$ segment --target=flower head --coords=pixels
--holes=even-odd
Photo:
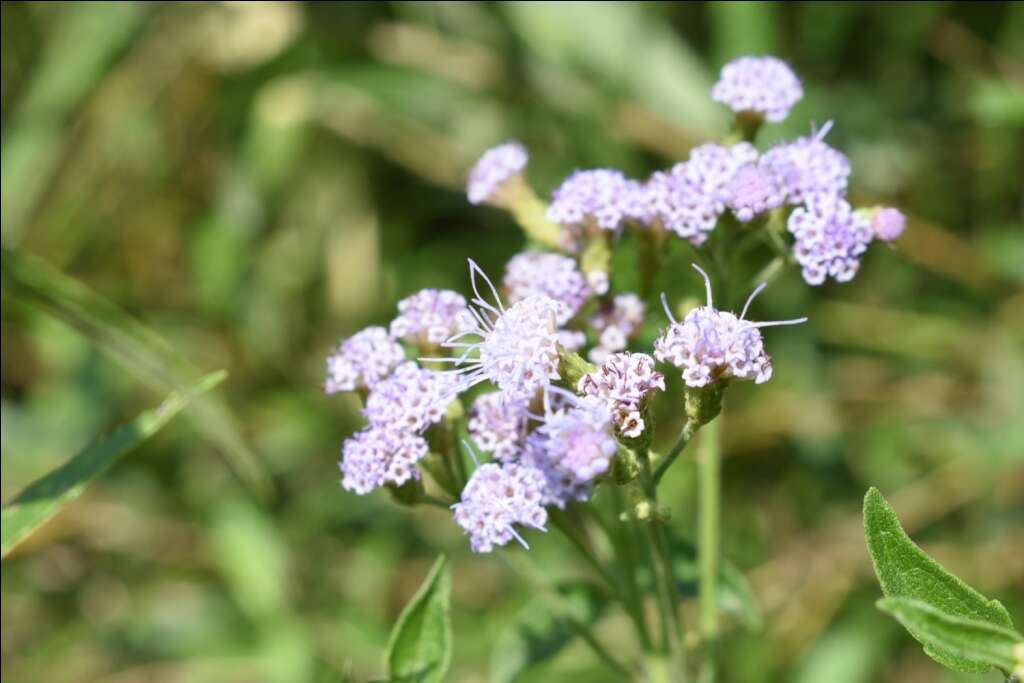
[[[544,478],[544,486],[542,492],[542,504],[546,506],[552,505],[562,510],[571,502],[577,501],[581,502],[589,499],[592,489],[591,483],[580,479],[563,469],[551,459],[547,446],[547,437],[536,429],[529,434],[518,459],[521,464],[538,470]]]
[[[647,215],[650,220],[658,219],[663,226],[696,245],[702,244],[716,225],[719,217],[725,210],[726,187],[740,168],[757,160],[756,148],[747,143],[740,143],[727,147],[712,143],[707,143],[692,150],[686,162],[678,163],[667,171],[654,173],[646,184]]]
[[[748,222],[755,216],[781,206],[786,197],[786,187],[767,164],[750,163],[740,167],[724,187],[724,202],[740,222]]]
[[[578,170],[570,175],[553,193],[547,213],[548,220],[564,226],[580,226],[592,222],[598,228],[611,231],[617,230],[626,219],[639,218],[636,214],[644,208],[640,200],[642,185],[625,177],[620,171],[609,169]]]
[[[501,461],[511,460],[518,455],[525,440],[528,420],[527,407],[523,401],[510,400],[497,391],[478,395],[470,408],[468,426],[469,432],[476,444],[484,451]]]
[[[803,96],[801,83],[786,63],[774,57],[741,57],[726,64],[712,90],[712,99],[727,106],[736,113],[751,112],[758,114],[769,122],[780,122],[786,118],[790,110]]]
[[[665,391],[664,376],[655,370],[655,362],[652,357],[641,353],[615,353],[608,356],[597,370],[582,377],[577,388],[582,394],[600,401],[610,410],[616,427],[620,434],[628,438],[637,438],[646,430],[642,414],[644,405],[649,396],[656,390]]]
[[[578,397],[550,386],[545,395],[545,411],[543,423],[536,431],[544,437],[544,448],[550,461],[559,469],[579,482],[588,482],[605,473],[609,468],[617,449],[616,442],[612,433],[612,416],[609,407],[599,400]],[[561,396],[561,406],[553,407],[551,398],[553,393]]]
[[[542,504],[542,492],[545,485],[544,475],[537,469],[517,463],[492,464],[488,463],[477,467],[461,494],[461,500],[452,506],[454,519],[465,531],[470,539],[471,549],[475,552],[491,552],[495,547],[504,545],[514,538],[527,548],[527,543],[515,529],[516,525],[543,530],[547,519],[547,513]]]
[[[563,326],[582,306],[591,294],[586,281],[577,268],[574,259],[554,253],[525,252],[515,256],[507,263],[503,282],[507,291],[509,302],[513,304],[533,296],[542,295],[564,304],[564,310],[556,322]]]
[[[529,398],[539,389],[558,379],[559,337],[558,321],[565,316],[565,304],[543,295],[534,295],[515,303],[506,309],[501,302],[493,285],[476,263],[470,260],[471,281],[475,296],[471,301],[475,325],[473,329],[461,333],[446,341],[442,346],[462,350],[457,358],[426,359],[454,364],[461,379],[456,390],[460,391],[488,379],[510,397]],[[482,298],[477,285],[477,276],[487,285],[494,300],[493,304]],[[468,336],[478,337],[477,341],[461,341]]]
[[[820,194],[838,196],[845,194],[851,169],[847,157],[824,142],[824,138],[831,129],[832,123],[828,122],[820,131],[788,143],[778,145],[770,149],[763,155],[761,163],[773,172],[774,176],[782,183],[786,194],[786,201],[794,205],[804,203],[809,197]]]
[[[793,250],[795,259],[802,267],[802,275],[808,284],[820,286],[829,276],[839,282],[849,282],[855,275],[860,265],[860,257],[866,250],[873,236],[872,228],[864,217],[854,212],[846,201],[831,195],[817,195],[807,199],[805,206],[796,208],[788,219],[788,228],[795,238]]]
[[[887,207],[876,210],[871,220],[871,226],[874,233],[877,238],[883,241],[890,242],[894,241],[900,237],[905,229],[906,225],[906,217],[902,212],[894,208]]]
[[[425,440],[415,433],[384,428],[369,427],[358,432],[344,442],[340,465],[343,487],[362,496],[387,483],[398,485],[420,478],[415,463],[427,454],[428,446]]]
[[[468,313],[466,300],[463,296],[451,290],[425,289],[401,300],[397,307],[400,314],[390,323],[390,334],[394,337],[412,343],[431,345],[438,345],[469,326],[472,320]]]
[[[486,151],[473,166],[468,174],[467,187],[467,195],[471,204],[479,204],[491,199],[502,185],[514,176],[522,172],[527,164],[529,156],[524,146],[516,141],[511,141]]]
[[[329,394],[345,391],[352,391],[358,388],[371,388],[381,379],[388,375],[394,367],[405,359],[404,352],[399,344],[394,341],[383,327],[368,327],[340,343],[336,351],[327,357],[327,377],[325,383],[325,391]]]
[[[707,296],[706,305],[692,309],[680,323],[675,320],[663,295],[662,300],[671,325],[655,342],[655,357],[662,362],[668,362],[681,369],[684,382],[691,387],[700,388],[717,380],[730,378],[754,380],[758,384],[768,381],[772,374],[771,360],[765,351],[760,328],[777,325],[797,324],[807,320],[802,318],[796,320],[754,323],[744,319],[750,304],[765,285],[760,285],[749,297],[740,316],[713,308],[710,280],[704,271],[694,264],[694,268],[702,274],[705,280]]]
[[[415,362],[409,361],[398,366],[392,375],[376,384],[367,398],[364,414],[370,424],[376,427],[414,432],[420,432],[441,420],[452,397],[452,387],[456,381],[451,374],[421,368]]]

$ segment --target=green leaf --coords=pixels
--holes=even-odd
[[[436,560],[430,572],[417,592],[405,607],[390,635],[385,657],[389,680],[396,682],[439,683],[444,680],[450,664],[452,649],[450,610],[451,569],[445,556],[441,555]]]
[[[883,593],[890,598],[905,598],[922,602],[949,616],[988,623],[997,627],[1012,628],[1013,624],[1005,608],[997,601],[988,599],[949,572],[927,555],[905,534],[892,508],[877,489],[873,487],[867,492],[864,503],[864,522],[867,544]],[[984,673],[990,669],[989,662],[972,659],[926,640],[915,628],[904,623],[909,633],[923,644],[926,653],[940,663],[954,670],[967,673]]]
[[[588,626],[597,621],[607,604],[607,595],[590,582],[574,581],[558,585],[555,589],[561,598],[562,609],[556,609],[548,596],[538,596],[527,602],[517,615],[514,621],[499,637],[493,650],[489,680],[495,683],[511,683],[534,666],[556,656],[576,635],[580,624]]]
[[[890,614],[925,644],[969,661],[983,663],[1008,671],[1015,667],[1014,648],[1024,643],[1024,636],[1010,629],[997,626],[991,623],[947,614],[920,600],[892,597],[881,599],[876,603],[879,609]]]
[[[224,370],[206,376],[190,391],[172,394],[156,409],[142,413],[133,421],[106,438],[91,444],[64,464],[29,485],[8,505],[0,511],[2,526],[0,533],[0,556],[6,557],[11,550],[60,510],[64,505],[78,497],[89,483],[120,457],[156,433],[196,397],[220,383],[228,375]]]
[[[101,350],[141,381],[162,392],[186,392],[198,380],[198,373],[166,340],[78,281],[61,273],[40,259],[22,252],[4,248],[2,256],[3,294],[15,303],[33,307],[64,322],[90,340]],[[247,445],[229,409],[221,398],[203,397],[189,405],[187,414],[201,434],[217,445],[241,480],[259,495],[266,497],[271,490],[271,481],[262,463]]]

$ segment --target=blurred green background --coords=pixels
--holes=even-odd
[[[465,259],[471,255],[495,275],[524,242],[506,214],[468,205],[461,190],[465,169],[485,147],[516,136],[532,150],[530,177],[543,195],[576,167],[617,166],[637,178],[682,158],[691,146],[725,132],[728,119],[707,97],[720,65],[736,55],[774,53],[789,61],[804,81],[806,97],[766,141],[806,133],[812,121],[836,120],[829,140],[853,160],[851,193],[859,204],[892,203],[911,215],[909,230],[894,248],[874,245],[854,283],[810,289],[791,271],[758,301],[760,319],[810,315],[810,324],[769,334],[777,375],[768,385],[734,387],[726,411],[724,554],[748,574],[766,617],[760,632],[729,627],[721,680],[828,683],[954,681],[872,603],[879,595],[860,533],[860,502],[868,485],[879,485],[924,548],[1024,622],[1024,4],[954,3],[588,3],[30,4],[2,4],[2,236],[5,250],[2,339],[2,500],[203,370],[229,369],[215,409],[178,419],[129,455],[2,564],[2,674],[5,681],[338,681],[349,666],[359,681],[382,672],[381,655],[390,625],[441,549],[454,557],[455,682],[487,681],[493,645],[531,591],[499,556],[471,556],[460,530],[439,510],[398,508],[382,493],[359,499],[339,488],[337,464],[341,440],[360,425],[355,400],[322,395],[323,358],[338,337],[392,318],[396,300],[423,286],[467,288]],[[576,644],[524,681],[611,680],[589,651]],[[676,525],[693,530],[692,471],[682,461],[665,483]],[[535,534],[535,557],[557,577],[585,573],[558,539]],[[670,268],[659,285],[679,294],[700,295],[699,281]],[[598,632],[631,648],[625,620],[613,613]],[[34,290],[8,278],[16,258],[40,278]]]

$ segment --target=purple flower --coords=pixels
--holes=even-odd
[[[607,471],[618,448],[612,432],[612,417],[610,409],[600,400],[576,397],[568,392],[549,387],[545,396],[545,412],[543,424],[535,431],[544,438],[544,447],[549,459],[557,468],[579,482],[590,482]],[[561,406],[553,406],[551,398],[553,393],[561,396]]]
[[[802,97],[803,93],[800,81],[786,63],[774,57],[741,57],[730,62],[723,67],[719,78],[712,90],[712,99],[727,106],[736,113],[751,112],[758,114],[769,122],[780,122],[786,118],[790,110]]]
[[[469,327],[473,319],[469,315],[466,302],[463,296],[451,290],[425,289],[401,300],[398,304],[399,315],[391,322],[390,333],[393,337],[421,345],[437,345]]]
[[[802,267],[802,275],[808,284],[820,286],[829,276],[839,282],[851,281],[859,268],[860,259],[873,237],[872,229],[867,220],[853,211],[846,201],[831,195],[817,195],[808,198],[804,207],[796,208],[788,219],[788,228],[795,238],[793,250],[794,257]]]
[[[367,398],[364,414],[371,426],[383,429],[421,432],[430,425],[440,422],[453,395],[453,387],[457,381],[451,374],[424,369],[411,360],[398,366],[392,375],[376,384]]]
[[[650,220],[658,220],[667,229],[699,246],[716,226],[719,217],[725,210],[726,187],[740,168],[757,160],[757,150],[747,143],[739,143],[730,147],[707,143],[692,150],[687,161],[677,164],[667,171],[654,173],[646,184],[647,214]]]
[[[358,388],[372,388],[379,380],[388,375],[395,366],[405,360],[404,352],[399,344],[394,341],[383,327],[368,327],[340,343],[336,351],[327,357],[327,375],[325,383],[325,391],[329,394],[345,391],[352,391]]]
[[[771,360],[765,351],[760,328],[777,325],[797,324],[807,320],[802,318],[796,320],[754,323],[744,320],[751,301],[764,289],[764,283],[755,289],[747,301],[740,316],[713,308],[710,279],[695,263],[693,267],[702,274],[706,282],[707,305],[693,308],[680,323],[675,320],[663,295],[662,300],[671,325],[655,342],[655,356],[659,361],[671,363],[682,370],[682,378],[688,386],[698,388],[720,379],[730,378],[752,380],[759,384],[771,379],[772,371]]]
[[[524,170],[528,161],[528,153],[523,145],[515,141],[511,141],[486,151],[473,166],[468,174],[467,187],[467,195],[471,204],[479,204],[493,198],[497,190],[507,181]]]
[[[748,222],[758,215],[781,206],[786,198],[786,187],[767,164],[749,163],[739,168],[725,186],[723,192],[725,203],[740,222]]]
[[[516,530],[516,525],[543,530],[547,519],[547,513],[542,504],[542,491],[546,483],[541,470],[517,463],[479,465],[462,492],[460,501],[452,506],[454,519],[469,536],[471,548],[474,552],[491,552],[495,546],[503,546],[514,538],[528,549],[528,544]]]
[[[833,126],[829,121],[822,129],[808,137],[801,137],[794,141],[778,145],[768,150],[762,157],[762,164],[773,172],[774,176],[782,183],[786,193],[786,201],[794,205],[804,203],[809,197],[820,194],[841,196],[845,193],[851,169],[849,162],[845,155],[826,144],[824,138]]]
[[[553,193],[546,217],[551,221],[566,227],[583,226],[591,222],[598,228],[611,231],[617,230],[626,219],[639,219],[638,213],[644,209],[641,184],[627,178],[620,171],[609,169],[579,170],[570,175]]]
[[[503,461],[510,461],[519,454],[526,438],[526,429],[528,421],[527,407],[523,401],[510,400],[497,391],[478,395],[470,408],[468,426],[469,432],[476,444],[484,451],[489,453],[496,459]]]
[[[344,442],[340,465],[343,487],[360,495],[364,495],[387,483],[398,485],[420,478],[415,464],[428,452],[427,442],[420,436],[406,431],[369,427],[358,432]]]
[[[461,391],[488,379],[511,397],[528,398],[554,380],[559,379],[558,366],[559,320],[565,317],[566,305],[543,295],[530,296],[505,309],[492,283],[474,261],[470,260],[471,281],[475,296],[471,301],[475,327],[452,337],[442,346],[462,351],[457,358],[425,359],[454,364],[461,379],[456,391]],[[493,304],[482,298],[477,285],[477,276],[487,285],[494,300]],[[461,341],[468,336],[478,337],[476,341]]]
[[[885,207],[875,211],[871,221],[871,226],[875,236],[882,241],[890,242],[894,241],[900,237],[905,229],[906,225],[906,217],[902,212],[894,208]]]
[[[509,302],[513,304],[533,296],[542,295],[564,304],[564,309],[557,321],[557,325],[565,325],[568,321],[582,306],[591,294],[586,281],[577,268],[575,260],[558,254],[535,252],[525,252],[515,256],[507,263],[503,282],[507,292]]]
[[[592,489],[591,482],[582,481],[560,467],[551,459],[547,446],[547,438],[536,430],[528,436],[518,461],[522,464],[540,471],[544,479],[544,487],[542,491],[542,504],[546,506],[553,505],[563,510],[568,503],[575,501],[583,502],[589,499]]]
[[[655,360],[643,353],[614,353],[607,357],[598,369],[580,379],[578,389],[583,395],[597,399],[610,410],[619,433],[628,438],[637,438],[646,430],[642,415],[644,403],[655,390],[665,391],[664,376],[655,370]]]
[[[598,345],[587,354],[593,362],[600,363],[611,353],[624,350],[630,341],[638,332],[643,322],[646,308],[643,302],[636,294],[624,293],[615,296],[610,305],[606,305],[591,317],[589,321],[594,330],[599,333]]]

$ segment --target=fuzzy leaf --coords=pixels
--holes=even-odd
[[[1013,624],[1005,608],[997,601],[988,599],[949,572],[921,550],[904,532],[892,508],[877,489],[872,487],[866,495],[864,503],[864,522],[867,544],[883,593],[889,598],[904,598],[919,601],[950,617],[987,623],[996,627],[1012,628]],[[990,669],[990,662],[969,658],[931,642],[914,626],[903,623],[909,633],[922,643],[927,654],[940,663],[954,670],[967,673],[984,673]]]
[[[108,437],[91,444],[60,466],[29,485],[8,505],[0,511],[2,526],[0,533],[0,556],[5,557],[15,546],[57,513],[64,505],[78,497],[89,483],[121,456],[133,449],[158,431],[191,402],[193,398],[213,388],[226,377],[226,372],[220,371],[204,377],[191,391],[171,394],[158,408],[142,413],[133,421]]]
[[[389,680],[423,683],[439,683],[444,680],[451,661],[452,645],[450,609],[451,570],[445,556],[441,555],[437,559],[425,580],[411,600],[407,603],[390,635],[385,657]]]
[[[575,636],[579,625],[591,625],[597,620],[607,604],[607,596],[591,583],[577,581],[560,584],[556,589],[571,618],[566,618],[565,613],[554,609],[549,598],[545,596],[534,597],[522,608],[511,625],[499,638],[493,650],[489,680],[495,683],[509,683],[518,679],[535,665],[555,657]]]
[[[918,600],[902,598],[885,598],[878,601],[877,606],[897,619],[907,630],[915,633],[925,644],[970,661],[981,662],[1008,671],[1015,666],[1014,648],[1024,643],[1024,636],[1012,630],[981,621],[950,615]]]

